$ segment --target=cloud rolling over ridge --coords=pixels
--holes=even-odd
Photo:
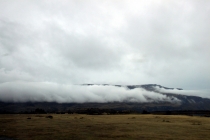
[[[156,90],[162,93],[168,93],[177,94],[189,96],[196,96],[204,98],[209,98],[210,100],[210,93],[209,95],[210,91],[210,90],[206,89],[208,90],[184,90],[172,89],[174,90],[170,89],[167,89],[156,87]]]
[[[130,90],[124,87],[109,86],[95,85],[91,86],[71,85],[58,84],[46,82],[9,82],[5,83],[0,83],[0,101],[9,102],[47,102],[70,103],[89,103],[93,102],[97,103],[120,102],[136,102],[140,103],[155,102],[160,102],[164,101],[168,102],[177,103],[180,101],[176,98],[172,97],[168,97],[159,93],[151,92],[145,90],[140,88]]]

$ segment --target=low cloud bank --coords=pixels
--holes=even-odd
[[[189,96],[196,96],[204,98],[209,98],[210,100],[210,90],[184,90],[172,89],[174,90],[170,89],[166,89],[157,87],[155,87],[157,91],[161,92],[162,93],[168,93],[177,94]]]
[[[150,92],[140,88],[138,88],[131,90],[127,89],[123,87],[109,86],[95,85],[91,86],[71,85],[66,85],[53,83],[43,82],[9,82],[0,84],[0,101],[9,102],[47,102],[70,103],[86,103],[95,102],[99,103],[114,102],[137,102],[141,103],[152,102],[159,102],[163,101],[175,103],[180,102],[177,98],[173,97],[168,97],[159,93],[154,92]]]

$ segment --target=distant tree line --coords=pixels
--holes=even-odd
[[[158,111],[152,112],[152,114],[159,115],[182,115],[197,116],[204,116],[208,117],[209,116],[210,118],[210,110],[175,110],[171,111],[167,110],[169,111]]]
[[[88,109],[84,109],[70,110],[68,112],[69,114],[78,113],[76,114],[81,114],[96,115],[101,115],[106,114],[108,115],[111,114],[109,115],[114,114],[130,114],[133,112],[130,110],[122,110],[120,111],[112,109],[106,109],[92,108],[86,108]]]
[[[142,110],[141,112],[137,112],[132,110],[121,110],[109,109],[91,108],[79,108],[71,110],[63,111],[56,111],[58,110],[48,112],[43,109],[39,108],[34,109],[36,110],[28,111],[22,111],[18,113],[21,114],[45,114],[49,113],[62,114],[67,114],[65,113],[71,114],[75,114],[73,113],[80,114],[97,115],[103,115],[108,114],[106,115],[124,114],[146,114],[163,115],[182,115],[199,116],[203,116],[210,117],[210,110],[175,110],[169,111],[171,110],[163,111],[156,111],[150,112],[146,110]],[[4,111],[0,111],[0,114],[16,114],[14,113],[9,111],[3,110]]]

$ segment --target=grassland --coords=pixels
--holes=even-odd
[[[53,139],[60,140],[58,139],[65,140],[73,139],[78,140],[80,139],[89,140],[95,139],[100,140],[109,140],[113,139],[128,140],[135,140],[139,139],[144,140],[148,140],[152,139],[157,140],[210,140],[210,118],[204,117],[179,116],[149,115],[98,115],[58,114],[51,114],[54,118],[46,118],[49,114],[42,115],[30,114],[22,114],[8,115],[0,115],[0,137],[5,136],[17,139],[24,140],[48,140]]]

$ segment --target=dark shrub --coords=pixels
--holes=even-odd
[[[53,119],[53,116],[49,115],[50,116],[46,116],[46,118]]]

